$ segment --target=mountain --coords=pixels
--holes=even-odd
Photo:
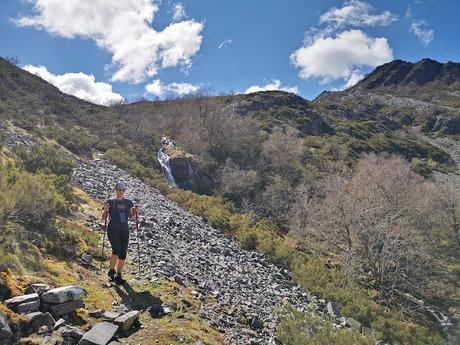
[[[333,112],[338,108],[342,117],[353,119],[362,119],[369,115],[375,116],[382,119],[391,119],[402,125],[420,125],[425,132],[441,131],[450,134],[460,134],[460,63],[447,62],[442,63],[429,59],[424,59],[416,63],[395,60],[378,67],[361,81],[346,90],[335,92],[324,92],[317,97],[313,103],[324,106]]]
[[[367,271],[381,255],[369,255],[357,278],[345,274],[362,263],[343,261],[342,246],[324,248],[325,242],[291,233],[293,209],[297,218],[309,214],[310,190],[318,198],[356,175],[356,170],[373,166],[360,164],[362,153],[383,153],[377,160],[397,159],[405,174],[419,183],[441,176],[450,180],[458,168],[448,152],[458,153],[455,122],[459,118],[457,64],[441,64],[427,59],[415,64],[397,61],[381,66],[352,88],[336,92],[325,92],[312,101],[283,91],[268,91],[249,94],[217,96],[201,95],[154,102],[142,101],[108,107],[94,105],[60,92],[57,88],[6,61],[0,59],[0,196],[5,207],[0,208],[0,246],[6,254],[0,260],[0,267],[10,269],[0,276],[0,297],[30,292],[31,282],[58,285],[79,284],[90,292],[84,299],[90,309],[122,309],[134,303],[152,316],[142,313],[140,319],[143,326],[119,336],[126,342],[167,344],[174,343],[239,343],[265,343],[276,338],[282,345],[292,344],[293,336],[301,344],[359,343],[373,345],[377,339],[394,344],[441,345],[445,323],[458,320],[458,252],[449,234],[429,225],[418,241],[428,236],[430,250],[435,251],[435,270],[421,272],[429,289],[411,290],[397,280],[383,288]],[[100,205],[118,176],[126,179],[143,211],[140,236],[133,236],[131,250],[140,248],[139,258],[131,253],[127,268],[134,289],[115,291],[122,297],[112,306],[112,290],[101,289],[101,279],[96,267],[82,261],[89,254],[100,256],[98,224]],[[194,173],[198,193],[171,187],[165,179],[156,155],[165,137],[172,138],[188,173]],[[94,322],[88,308],[72,315],[68,322],[88,329]],[[13,314],[0,302],[0,326],[5,324],[4,313],[17,331],[24,330],[21,317]],[[375,193],[401,182],[395,179],[375,187]],[[375,245],[372,253],[386,249],[385,245]],[[348,205],[331,202],[331,209]],[[398,293],[387,296],[389,286]],[[401,155],[404,159],[390,157],[386,153]],[[404,270],[398,278],[407,282]],[[163,164],[174,157],[170,151]],[[373,186],[373,177],[364,182]],[[352,189],[359,190],[359,180]]]

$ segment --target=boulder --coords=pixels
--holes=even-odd
[[[332,317],[340,317],[340,313],[335,302],[328,302],[327,306],[327,310],[328,314]]]
[[[346,318],[346,324],[352,328],[354,328],[358,330],[360,333],[362,330],[362,324],[358,321],[352,318]]]
[[[36,292],[31,294],[23,295],[11,298],[7,300],[5,300],[5,305],[9,308],[13,310],[19,305],[25,303],[33,301],[39,301],[39,296]]]
[[[128,330],[133,325],[135,321],[139,318],[140,312],[136,310],[134,310],[120,316],[114,320],[114,324],[118,325],[119,327],[119,331],[123,332]]]
[[[60,327],[58,332],[62,335],[63,338],[68,339],[73,339],[77,341],[81,339],[84,334],[84,332],[79,328],[74,326],[68,325],[64,325]]]
[[[17,306],[16,307],[16,312],[20,314],[25,314],[38,311],[40,307],[40,300],[35,300],[37,301],[32,301],[20,304]]]
[[[50,290],[51,289],[48,285],[39,283],[33,283],[35,284],[31,284],[26,290],[26,293],[38,293],[36,294],[41,295],[45,292]]]
[[[76,300],[80,299],[84,292],[84,290],[80,288],[75,285],[71,285],[69,286],[61,287],[50,290],[44,293],[41,297],[43,301],[52,304],[58,304]]]
[[[12,339],[11,338],[13,334],[11,329],[8,323],[6,316],[1,313],[0,314],[0,343],[2,344],[10,339]]]
[[[11,290],[8,285],[7,285],[2,282],[0,282],[0,300],[3,300],[11,298]]]
[[[59,304],[49,306],[51,310],[54,315],[59,317],[70,313],[79,308],[83,307],[84,305],[83,301],[78,299],[78,300],[71,301]]]
[[[29,317],[29,325],[31,329],[35,332],[37,332],[42,326],[46,326],[49,330],[53,330],[54,329],[55,321],[53,317],[52,317],[50,313],[34,312],[26,315]]]
[[[38,311],[40,306],[40,302],[39,295],[35,293],[19,296],[9,299],[5,301],[5,305],[12,310],[18,313],[22,313],[26,314],[34,311]]]
[[[100,322],[95,325],[87,332],[83,336],[78,343],[78,345],[106,345],[112,338],[115,334],[118,328],[119,327],[111,323],[105,322]]]
[[[108,321],[112,321],[116,319],[117,318],[122,315],[120,312],[109,311],[105,311],[101,316],[102,319]]]

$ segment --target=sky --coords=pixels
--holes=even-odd
[[[349,0],[345,1],[329,0],[182,0],[0,0],[0,56],[19,58],[18,66],[46,80],[65,92],[95,103],[107,105],[122,102],[132,102],[142,97],[153,100],[202,92],[211,94],[246,93],[264,90],[282,90],[295,93],[311,101],[324,90],[340,90],[353,85],[379,65],[397,59],[415,62],[426,57],[442,62],[460,62],[459,25],[460,0]]]

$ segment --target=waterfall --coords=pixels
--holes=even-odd
[[[432,316],[437,322],[437,323],[442,330],[443,330],[446,334],[450,326],[452,326],[452,323],[450,319],[439,311],[434,308],[436,307],[429,306],[425,306],[425,308]]]
[[[169,160],[170,159],[168,155],[161,149],[157,152],[157,157],[160,164],[164,173],[169,184],[175,187],[177,187],[177,185],[171,171]]]
[[[195,180],[195,173],[192,166],[191,161],[190,159],[187,159],[187,166],[189,182],[190,189],[193,191],[196,191]]]

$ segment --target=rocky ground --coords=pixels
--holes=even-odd
[[[108,195],[112,196],[112,189],[118,179],[124,179],[129,186],[126,197],[140,205],[142,215],[139,229],[140,249],[140,273],[135,278],[144,281],[155,281],[161,277],[172,279],[182,285],[193,288],[193,292],[201,302],[199,313],[200,318],[207,320],[211,326],[224,334],[226,342],[230,344],[275,344],[277,321],[275,310],[289,303],[302,311],[308,310],[331,314],[337,325],[346,327],[352,324],[356,327],[356,321],[342,317],[333,302],[328,302],[306,293],[298,286],[291,285],[289,272],[270,263],[260,254],[241,250],[234,241],[208,225],[200,218],[185,211],[175,203],[165,198],[156,190],[103,159],[98,158],[92,161],[80,161],[75,170],[73,178],[76,183],[89,194],[98,199],[105,199]],[[137,264],[137,239],[134,231],[131,232],[129,255]]]

